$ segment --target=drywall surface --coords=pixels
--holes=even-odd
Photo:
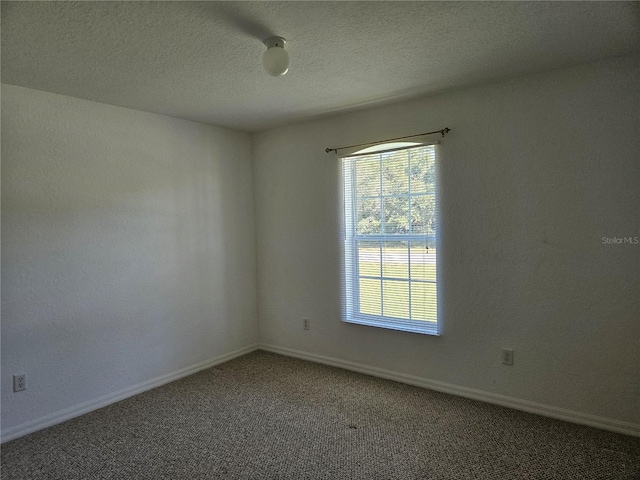
[[[2,431],[208,360],[257,342],[254,209],[249,134],[13,86],[2,87]],[[12,393],[12,374],[27,374],[27,391]]]
[[[636,243],[606,244],[602,237],[640,237],[640,57],[632,56],[567,69],[267,131],[252,135],[257,226],[258,308],[262,343],[342,360],[614,420],[640,425],[640,245]],[[442,335],[438,337],[394,331],[341,322],[340,161],[323,149],[446,128],[452,129],[441,145],[442,218],[440,262],[442,271]],[[501,347],[514,349],[514,366],[501,365]],[[311,330],[303,331],[302,318],[311,318]]]

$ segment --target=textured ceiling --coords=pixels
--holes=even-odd
[[[312,117],[496,80],[631,53],[640,49],[640,4],[636,2],[268,2],[92,2],[2,2],[2,82],[57,93],[249,131],[255,131]],[[286,77],[272,78],[262,70],[263,39],[273,34],[285,36],[292,66]]]

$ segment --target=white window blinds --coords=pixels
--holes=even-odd
[[[344,211],[344,257],[343,320],[349,322],[422,333],[439,335],[438,298],[438,192],[437,145],[413,145],[404,143],[401,148],[389,144],[376,146],[377,152],[366,149],[343,159]]]

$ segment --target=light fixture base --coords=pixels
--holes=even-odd
[[[271,36],[263,41],[264,45],[268,48],[277,47],[284,48],[286,41],[283,37],[277,36]]]

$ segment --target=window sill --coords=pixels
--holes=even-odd
[[[437,324],[433,322],[397,319],[380,318],[373,316],[354,316],[342,320],[346,323],[350,323],[375,327],[414,333],[436,336],[441,336]]]

